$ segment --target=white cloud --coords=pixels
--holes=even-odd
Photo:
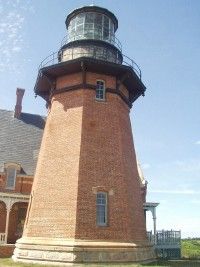
[[[175,190],[155,189],[156,190],[152,189],[154,190],[149,190],[150,193],[155,193],[170,194],[180,194],[193,195],[200,194],[200,191],[198,190],[187,190],[185,189],[181,190],[179,189]]]
[[[200,140],[199,140],[195,142],[196,145],[200,145]]]
[[[12,49],[12,51],[13,51],[17,52],[21,50],[21,47],[14,46]]]
[[[190,203],[195,204],[199,204],[200,206],[200,200],[194,199],[190,201]]]
[[[189,159],[184,161],[180,161],[178,160],[174,162],[174,165],[180,169],[182,171],[190,172],[195,171],[200,171],[200,160],[199,158],[197,159]]]
[[[1,39],[0,46],[1,62],[4,62],[0,66],[0,72],[7,71],[13,71],[13,69],[18,69],[22,66],[20,62],[20,66],[17,65],[19,61],[18,62],[17,57],[23,49],[25,44],[24,39],[24,32],[25,18],[29,12],[33,12],[34,8],[31,4],[31,0],[22,1],[24,0],[0,0],[0,41]]]
[[[144,163],[143,165],[142,163],[142,169],[148,169],[152,166],[148,163]]]

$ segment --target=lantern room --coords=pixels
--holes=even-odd
[[[68,34],[63,40],[61,44],[61,48],[59,52],[59,58],[60,62],[61,62],[82,57],[91,57],[97,59],[105,60],[114,63],[121,64],[123,60],[121,50],[121,44],[115,36],[115,32],[118,27],[118,23],[117,19],[113,13],[104,8],[99,7],[95,6],[88,6],[86,7],[78,8],[72,12],[67,16],[66,23]]]

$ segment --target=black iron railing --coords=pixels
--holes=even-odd
[[[162,230],[160,231],[156,231],[156,239],[154,239],[154,235],[153,235],[152,231],[148,231],[147,234],[148,240],[152,243],[156,242],[156,245],[172,245],[177,244],[178,246],[181,242],[181,231],[176,231],[172,230],[166,231],[167,230]]]
[[[157,231],[156,236],[156,243],[157,245],[161,245],[166,244],[164,245],[176,244],[180,244],[181,240],[181,232],[179,231],[169,230],[171,231],[167,231],[161,230],[163,231]]]
[[[61,50],[58,52],[54,52],[48,56],[43,60],[39,66],[39,69],[56,64],[66,61],[76,59],[81,57],[92,58],[106,61],[118,64],[122,64],[130,67],[134,70],[137,76],[141,79],[141,71],[139,67],[132,59],[127,56],[123,54],[122,53],[123,59],[123,61],[122,62],[118,62],[121,60],[116,56],[114,57],[110,57],[113,59],[109,61],[107,57],[95,52],[95,50],[88,52],[89,51],[83,52],[74,52],[72,48],[72,52],[66,54],[66,56],[62,58],[61,51]]]

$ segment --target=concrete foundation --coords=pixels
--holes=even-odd
[[[151,245],[138,242],[139,243],[102,242],[73,240],[57,239],[52,240],[47,238],[46,239],[32,238],[23,238],[17,241],[15,250],[14,251],[13,260],[17,262],[41,263],[45,264],[58,265],[66,266],[79,264],[83,263],[117,263],[140,262],[153,261],[155,257],[154,251]]]

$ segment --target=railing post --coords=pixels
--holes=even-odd
[[[153,228],[154,236],[154,244],[155,246],[157,242],[156,235],[156,211],[154,207],[152,212],[153,218],[153,226],[154,230]]]
[[[5,234],[5,242],[7,245],[8,237],[9,223],[10,214],[11,206],[11,202],[9,201],[6,206],[6,219]]]
[[[4,244],[5,242],[5,233],[0,233],[0,244]]]

